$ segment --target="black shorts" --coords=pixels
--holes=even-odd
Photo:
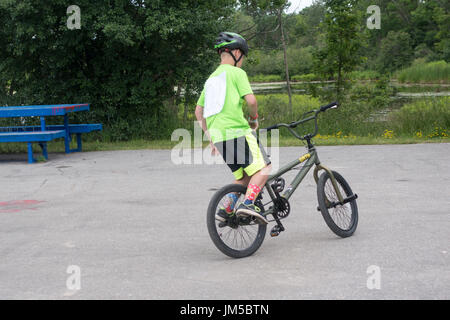
[[[221,154],[225,162],[229,167],[237,180],[241,180],[244,176],[244,171],[248,176],[252,176],[271,163],[265,152],[264,148],[260,145],[255,133],[251,132],[249,134],[236,138],[216,143],[215,145]]]

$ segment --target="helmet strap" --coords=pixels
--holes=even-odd
[[[237,60],[235,56],[232,52],[232,51],[227,48],[225,48],[222,52],[224,51],[230,54],[233,59],[235,62],[234,66],[238,66],[237,65],[241,59],[242,59],[244,54],[243,54],[241,50],[241,56]]]

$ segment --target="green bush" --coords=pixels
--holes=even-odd
[[[450,110],[449,106],[450,102],[450,97],[439,97],[437,98],[429,98],[417,100],[410,103],[406,104],[400,109],[391,113],[389,119],[392,124],[393,131],[402,134],[409,135],[414,134],[418,136],[424,137],[426,136],[433,137],[437,135],[445,137],[448,133],[450,126]]]
[[[303,81],[307,82],[316,80],[320,80],[318,76],[312,73],[308,73],[310,74],[295,75],[291,77],[291,80],[294,81]]]
[[[376,65],[378,70],[384,72],[392,72],[404,66],[409,64],[412,60],[414,54],[412,48],[412,41],[411,36],[409,33],[402,31],[392,31],[394,30],[388,32],[388,34],[381,41],[376,60]]]
[[[389,84],[389,78],[381,78],[371,83],[364,82],[360,82],[356,81],[352,86],[349,92],[349,96],[352,101],[362,103],[366,105],[373,111],[385,108],[387,108],[391,100],[390,98],[393,94],[393,88]]]
[[[104,126],[103,135],[110,140],[147,139],[162,139],[170,137],[170,133],[174,129],[172,116],[177,110],[167,113],[164,103],[174,97],[174,87],[181,85],[192,93],[201,91],[206,78],[217,65],[217,56],[205,52],[219,32],[228,28],[229,18],[235,11],[230,1],[196,1],[180,0],[173,2],[153,1],[151,5],[140,1],[124,1],[114,4],[107,1],[81,1],[82,13],[82,29],[72,30],[66,27],[65,4],[59,0],[48,0],[37,6],[35,0],[22,0],[18,6],[13,1],[0,1],[0,105],[13,105],[54,104],[90,102],[92,111],[71,116],[72,119],[90,123],[101,122]],[[85,135],[88,139],[93,135]]]
[[[380,73],[376,71],[372,70],[366,70],[364,71],[354,71],[348,74],[348,78],[352,80],[376,80],[381,78],[382,77]],[[319,76],[313,73],[312,73],[307,74],[295,75],[291,77],[292,82],[293,81],[317,81],[321,80]],[[332,78],[336,79],[338,75],[336,75]]]
[[[292,98],[293,114],[291,115],[289,111],[289,100],[287,94],[272,94],[268,95],[257,95],[258,107],[258,112],[261,120],[260,127],[267,127],[279,123],[287,123],[298,120],[306,112],[318,108],[321,104],[318,99],[308,95],[293,95]],[[281,134],[287,134],[284,129]]]
[[[267,82],[277,82],[284,81],[284,79],[279,75],[275,75],[269,74],[271,75],[257,74],[259,75],[250,76],[249,79],[250,82],[262,82],[260,83]]]
[[[436,62],[425,63],[421,62],[414,64],[410,67],[403,70],[398,73],[398,81],[404,83],[404,82],[421,83],[439,82],[448,83],[450,82],[450,65],[445,61],[434,61]]]
[[[282,50],[251,50],[251,54],[243,67],[251,77],[262,74],[265,75],[280,75],[284,80],[286,77],[284,59],[284,55]],[[314,48],[311,46],[302,47],[298,48],[290,46],[287,51],[287,53],[289,64],[289,70],[290,74],[306,74],[312,72],[313,62],[313,54]]]
[[[372,70],[367,70],[363,71],[354,71],[349,74],[350,79],[355,80],[371,80],[380,79],[381,76],[379,72]]]
[[[258,50],[252,50],[248,60],[244,63],[243,68],[248,74],[249,76],[262,75],[280,75],[284,74],[284,67],[283,52],[279,50],[266,51]]]

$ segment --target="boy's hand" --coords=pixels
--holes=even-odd
[[[211,155],[214,156],[219,155],[220,153],[216,146],[211,142],[210,141],[210,146],[212,150],[211,151]]]
[[[249,126],[252,128],[250,129],[257,130],[259,126],[259,124],[257,120],[255,121],[249,121]]]

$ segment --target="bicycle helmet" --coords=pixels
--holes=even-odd
[[[242,56],[237,60],[231,50],[240,49],[243,55],[247,56],[249,50],[248,45],[245,39],[240,35],[236,33],[228,32],[221,32],[216,40],[216,43],[214,47],[220,55],[223,51],[229,53],[233,58],[235,62],[235,67],[242,58]]]

